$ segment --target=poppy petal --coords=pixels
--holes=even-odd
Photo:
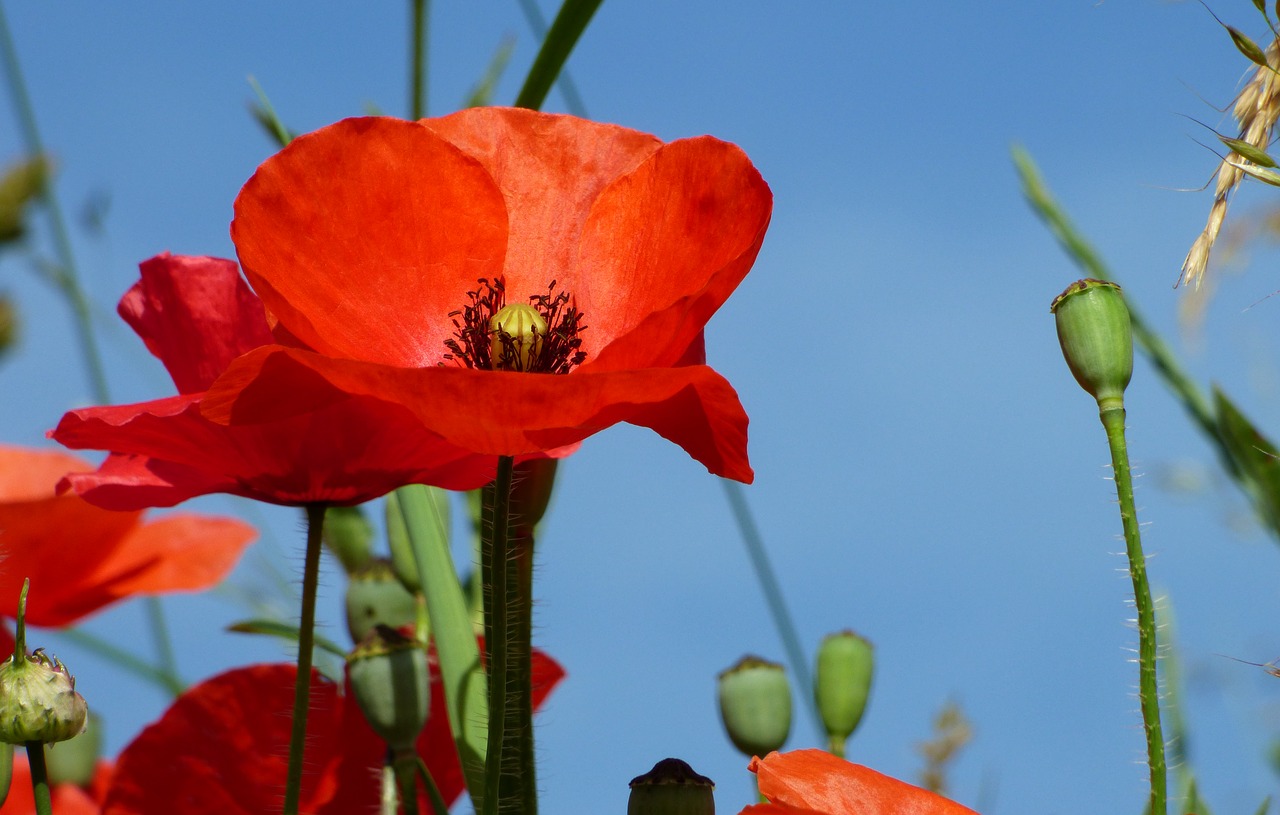
[[[441,367],[404,369],[325,357],[306,351],[275,346],[258,349],[236,360],[206,396],[202,407],[210,419],[239,426],[283,420],[329,398],[333,389],[353,394],[376,395],[410,408],[425,427],[455,445],[481,454],[514,456],[539,452],[574,443],[621,421],[647,427],[680,446],[713,473],[748,483],[754,478],[746,455],[747,417],[733,389],[725,379],[705,365],[573,374],[562,376],[485,371]]]
[[[55,784],[51,790],[51,809],[59,815],[101,815],[101,804],[113,774],[113,766],[111,762],[101,760],[96,763],[93,777],[87,789],[69,783]],[[26,756],[20,753],[14,756],[13,773],[8,796],[0,808],[0,815],[36,815],[37,810],[34,804],[30,769]]]
[[[235,357],[255,347],[273,342],[262,304],[245,283],[233,261],[218,258],[177,256],[163,253],[140,264],[141,278],[120,301],[117,311],[144,341],[151,353],[164,363],[181,394],[204,391]]]
[[[856,812],[868,815],[976,815],[973,810],[926,790],[836,757],[821,750],[808,749],[781,753],[772,753],[764,759],[754,758],[749,768],[757,774],[760,793],[773,803],[791,807],[807,808],[828,815]]]
[[[337,356],[404,365],[424,365],[439,362],[453,329],[448,314],[459,307],[480,278],[492,279],[501,274],[507,243],[507,216],[501,193],[483,166],[422,125],[389,118],[348,119],[294,140],[289,146],[262,164],[237,197],[231,231],[244,272],[269,311],[295,337],[317,351]]]

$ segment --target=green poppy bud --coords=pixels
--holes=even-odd
[[[375,530],[360,507],[329,507],[325,513],[322,534],[322,540],[329,550],[339,561],[348,574],[361,570],[368,564],[372,556],[372,548],[371,544]]]
[[[780,749],[788,737],[791,724],[792,702],[788,679],[782,665],[748,655],[732,667],[719,675],[719,699],[722,721],[731,740],[738,749],[748,757],[763,756]]]
[[[698,774],[684,761],[674,758],[667,758],[657,763],[650,772],[635,778],[631,781],[627,815],[715,815],[714,784],[709,778]]]
[[[814,692],[818,710],[832,746],[840,748],[838,754],[843,752],[843,744],[855,730],[864,714],[872,682],[874,666],[874,650],[872,644],[852,631],[847,630],[826,636],[818,649],[814,686]]]
[[[493,368],[500,370],[529,371],[541,350],[543,340],[547,332],[547,321],[536,308],[528,304],[515,303],[504,306],[490,319],[490,351]]]
[[[407,526],[395,492],[386,496],[386,521],[388,542],[396,575],[411,593],[420,594],[422,590],[415,557]],[[425,534],[442,538],[446,546],[450,538],[451,522],[451,510],[448,490],[429,486],[423,488],[432,505],[435,523],[421,531]]]
[[[16,309],[11,299],[4,295],[0,295],[0,356],[2,356],[13,347],[17,340],[18,332],[18,318]]]
[[[1101,409],[1123,407],[1123,393],[1131,378],[1133,365],[1133,350],[1129,314],[1119,286],[1107,281],[1085,279],[1073,283],[1052,302],[1051,311],[1055,316],[1060,345],[1068,365],[1079,384],[1098,401]]]
[[[65,741],[80,733],[85,727],[88,710],[85,700],[75,689],[75,680],[61,661],[44,653],[42,648],[29,655],[16,658],[12,655],[0,665],[0,741],[16,744],[35,742],[47,743]]]
[[[347,658],[347,672],[349,687],[372,729],[396,752],[412,752],[416,740],[426,721],[430,705],[430,678],[426,651],[420,643],[384,625],[378,625]]]
[[[101,738],[102,726],[100,717],[90,712],[86,727],[79,735],[56,745],[44,745],[47,774],[51,785],[69,783],[86,789],[92,781],[101,752],[102,738]]]
[[[359,643],[379,624],[397,628],[414,623],[416,618],[416,598],[406,590],[394,572],[390,562],[385,559],[372,559],[365,568],[350,575],[346,593],[346,613],[348,629],[353,641]]]
[[[536,526],[544,517],[552,495],[558,463],[556,458],[534,458],[515,464],[510,501],[510,515],[513,537],[532,536]]]

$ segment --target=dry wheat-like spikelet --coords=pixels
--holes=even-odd
[[[1265,51],[1268,66],[1257,65],[1251,78],[1236,98],[1233,115],[1240,127],[1238,139],[1262,151],[1269,147],[1280,113],[1280,76],[1276,73],[1280,65],[1280,39],[1272,41]],[[1237,165],[1248,159],[1232,151],[1223,159],[1216,173],[1215,195],[1205,228],[1195,240],[1184,261],[1178,285],[1187,284],[1198,287],[1206,270],[1210,252],[1219,234],[1226,214],[1229,194],[1243,181],[1244,173]]]

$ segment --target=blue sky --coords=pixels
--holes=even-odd
[[[1078,274],[1023,202],[1008,154],[1012,143],[1031,150],[1056,194],[1202,383],[1219,382],[1259,425],[1280,436],[1280,386],[1273,250],[1257,247],[1249,265],[1223,269],[1201,328],[1179,327],[1178,265],[1208,213],[1209,195],[1176,191],[1204,184],[1216,159],[1196,142],[1213,138],[1186,116],[1218,125],[1246,64],[1202,6],[1192,2],[738,3],[609,0],[568,64],[591,116],[673,138],[709,133],[742,145],[775,191],[775,218],[754,271],[708,327],[708,358],[738,389],[750,415],[755,484],[747,492],[810,651],[827,632],[851,626],[877,643],[879,664],[871,705],[850,757],[902,778],[914,777],[932,716],[947,699],[961,702],[977,736],[952,772],[955,797],[988,813],[1140,811],[1145,787],[1127,582],[1104,441],[1092,401],[1072,382],[1058,351],[1048,304]],[[227,230],[235,192],[273,148],[245,112],[254,75],[291,128],[307,131],[374,106],[393,115],[406,112],[407,3],[5,4],[47,143],[59,162],[58,193],[73,216],[91,198],[110,200],[102,236],[76,229],[75,252],[95,304],[115,399],[128,402],[168,394],[168,379],[112,311],[142,260],[161,251],[234,256]],[[745,765],[719,730],[713,677],[747,652],[783,657],[716,478],[649,431],[619,426],[592,439],[565,466],[540,548],[535,641],[563,662],[570,676],[539,721],[545,812],[622,811],[630,778],[672,754],[718,781],[721,809],[735,813],[750,795]],[[1130,437],[1153,580],[1172,596],[1187,675],[1193,763],[1216,811],[1252,811],[1277,784],[1262,755],[1280,725],[1278,680],[1214,653],[1263,662],[1280,654],[1277,545],[1249,521],[1245,505],[1147,365],[1140,361],[1128,396]],[[20,353],[0,361],[0,440],[37,445],[64,410],[89,402],[64,306],[12,252],[0,257],[0,286],[20,304],[26,331]],[[504,36],[517,43],[496,101],[510,102],[537,48],[516,2],[433,3],[429,109],[438,115],[460,104]],[[225,623],[248,615],[240,590],[167,601],[188,679],[281,654],[275,645],[222,633]],[[113,751],[165,707],[150,688],[50,634],[107,721]],[[231,581],[251,593],[269,585],[264,561],[296,584],[302,544],[294,512],[212,497],[196,505],[264,523],[264,537]],[[129,605],[98,616],[88,628],[121,641],[141,640],[142,610]],[[1257,38],[1264,35],[1251,3],[1233,0],[1213,10]],[[330,571],[322,597],[330,634],[339,636],[339,578]],[[21,152],[15,118],[0,108],[0,160]],[[1275,200],[1270,189],[1247,188],[1232,210],[1237,218]],[[797,717],[791,747],[815,742],[807,721]]]

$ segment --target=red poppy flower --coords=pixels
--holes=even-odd
[[[105,815],[254,815],[280,810],[286,772],[295,667],[291,665],[261,665],[229,671],[189,690],[122,752],[104,810]],[[354,699],[317,674],[311,684],[311,706],[300,807],[315,815],[345,815],[378,811],[380,773],[387,747],[367,726]],[[438,670],[432,660],[432,697],[429,718],[416,746],[445,800],[452,804],[464,790],[463,776],[450,732]],[[535,651],[533,671],[535,705],[540,705],[565,673],[557,663]]]
[[[26,621],[39,626],[66,626],[112,603],[131,596],[203,589],[218,582],[228,573],[256,534],[254,528],[237,520],[189,514],[175,514],[144,523],[141,512],[113,512],[97,508],[72,495],[55,495],[55,484],[69,472],[87,472],[92,466],[66,453],[0,446],[0,595],[0,615],[15,617],[23,579],[31,578]]]
[[[344,395],[308,411],[251,426],[228,427],[208,421],[199,412],[203,392],[236,356],[273,341],[261,301],[248,289],[232,260],[162,254],[141,264],[141,280],[120,300],[119,312],[169,370],[180,395],[139,404],[69,411],[50,436],[69,447],[113,451],[97,472],[70,475],[66,484],[91,503],[114,509],[171,506],[196,495],[225,492],[280,504],[330,503],[350,504],[372,499],[407,483],[428,483],[455,489],[475,488],[492,479],[494,463],[447,443],[423,429],[407,409],[367,395]]]
[[[105,797],[113,775],[114,766],[110,761],[99,760],[95,767],[94,776],[87,787],[83,788],[71,783],[54,784],[51,789],[51,809],[58,815],[100,815]],[[24,751],[17,751],[14,761],[12,780],[8,796],[0,810],[0,815],[36,815],[29,764]]]
[[[752,267],[771,216],[771,192],[740,148],[707,136],[670,142],[620,127],[519,109],[478,108],[416,123],[378,117],[346,120],[299,138],[260,167],[237,198],[231,233],[245,274],[279,325],[281,344],[256,349],[232,363],[201,404],[206,417],[239,427],[281,421],[344,399],[375,396],[407,407],[427,428],[462,448],[489,455],[532,455],[570,444],[621,421],[648,427],[679,445],[714,473],[749,483],[753,476],[746,455],[747,418],[730,383],[705,364],[702,328]],[[533,375],[485,366],[487,321],[471,321],[505,299],[515,304],[540,298],[576,312],[561,339],[584,359],[565,375]]]
[[[753,758],[749,768],[757,774],[760,793],[770,802],[745,807],[739,815],[846,815],[853,812],[862,815],[976,815],[973,810],[928,791],[836,757],[821,750],[808,749],[781,753],[773,752],[764,759]]]

